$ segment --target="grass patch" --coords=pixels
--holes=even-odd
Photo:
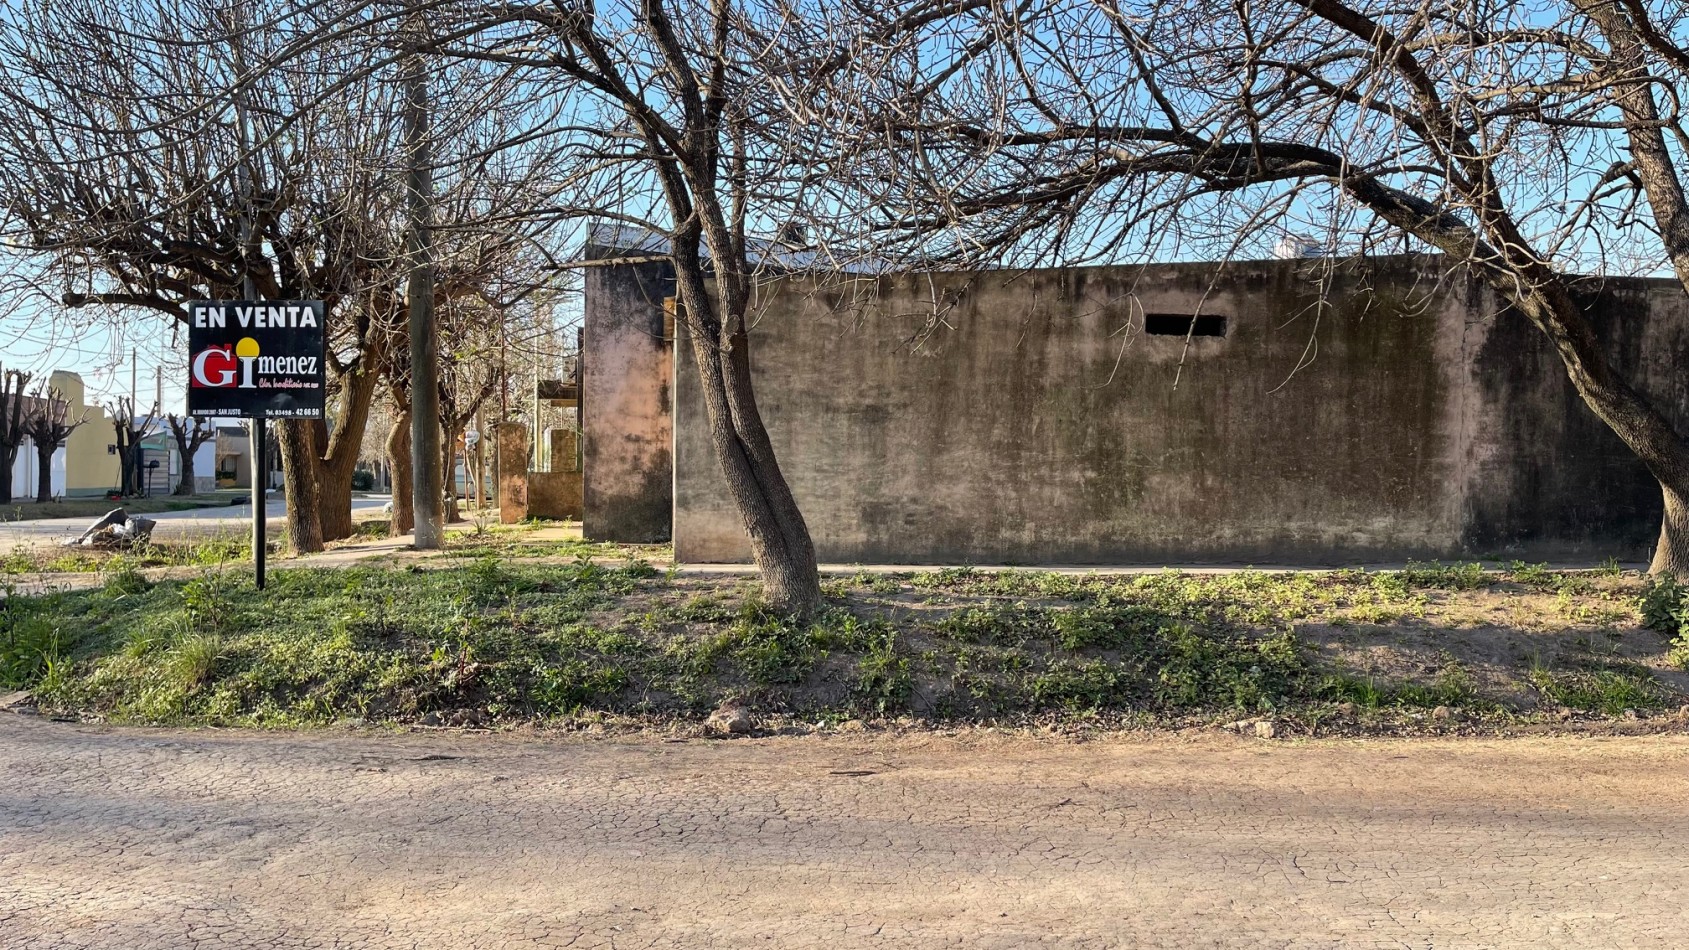
[[[1634,664],[1606,661],[1586,665],[1581,668],[1556,670],[1539,667],[1531,670],[1530,681],[1547,703],[1578,710],[1616,716],[1628,710],[1649,710],[1663,707],[1673,698],[1647,669]]]
[[[1179,720],[1247,714],[1300,715],[1348,702],[1374,711],[1449,706],[1496,711],[1506,704],[1452,653],[1389,673],[1351,669],[1314,649],[1305,628],[1421,631],[1444,623],[1454,644],[1470,628],[1446,619],[1507,596],[1545,623],[1578,624],[1559,607],[1621,604],[1633,629],[1643,587],[1635,578],[1598,578],[1584,594],[1564,575],[1532,569],[1476,574],[1467,566],[1418,565],[1401,572],[1262,573],[1105,575],[953,570],[829,577],[825,609],[801,621],[771,611],[752,580],[660,573],[636,557],[604,558],[604,546],[585,545],[568,561],[549,543],[544,561],[504,557],[525,544],[520,532],[488,532],[451,559],[403,567],[274,570],[267,590],[254,590],[246,571],[204,565],[190,578],[147,582],[136,559],[106,564],[99,588],[7,597],[0,604],[0,675],[7,687],[30,687],[44,706],[126,722],[293,726],[355,718],[378,721],[520,721],[595,712],[696,718],[730,698],[765,711],[821,719],[899,715],[944,719],[1011,721],[1057,716]],[[1672,702],[1673,688],[1619,654],[1585,657],[1592,630],[1579,634],[1583,659],[1551,669],[1519,663],[1514,690],[1537,701],[1613,714]]]
[[[124,551],[103,551],[42,544],[16,548],[0,556],[0,574],[53,573],[96,573],[135,568],[197,566],[205,567],[251,560],[251,542],[247,536],[231,534],[193,540],[156,541]],[[269,544],[269,550],[280,550],[280,543]]]

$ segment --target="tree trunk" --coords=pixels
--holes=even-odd
[[[412,490],[410,416],[409,411],[401,410],[395,416],[387,443],[391,478],[392,508],[390,534],[394,536],[406,535],[414,531],[414,510],[412,500]]]
[[[455,448],[455,435],[449,431],[442,431],[442,478],[444,489],[443,524],[459,523],[463,520],[460,513],[455,474],[457,455]]]
[[[354,529],[351,507],[351,484],[378,377],[373,370],[376,360],[373,349],[368,348],[359,361],[360,368],[343,376],[340,395],[334,416],[335,426],[331,435],[320,421],[316,444],[321,452],[318,474],[319,494],[319,522],[324,540],[337,540],[350,537]]]
[[[38,465],[38,473],[37,502],[46,503],[52,501],[51,474],[51,467],[52,457],[57,447],[51,444],[36,444],[36,450]]]
[[[1662,485],[1664,501],[1664,513],[1661,532],[1650,567],[1650,574],[1671,575],[1681,579],[1689,579],[1689,489],[1681,490]]]
[[[316,424],[306,420],[280,420],[275,425],[283,469],[289,551],[296,554],[319,552],[323,550],[324,537],[321,529],[318,478],[321,460],[316,445]],[[253,504],[262,504],[262,474],[254,471]]]
[[[735,306],[731,298],[720,311],[705,289],[702,265],[696,253],[685,253],[697,243],[675,236],[677,285],[693,344],[694,361],[701,378],[711,440],[730,494],[743,517],[768,604],[784,612],[804,616],[820,606],[821,595],[816,557],[806,525],[778,465],[756,406],[751,382],[747,340],[742,321],[727,309]],[[721,315],[727,313],[726,333]]]
[[[135,443],[126,443],[117,453],[123,458],[123,496],[128,497],[140,497],[140,464],[134,457],[140,454],[140,447]]]
[[[13,468],[16,458],[17,450],[15,446],[0,448],[0,504],[10,504],[13,500]]]
[[[172,493],[179,496],[191,495],[195,493],[196,483],[193,459],[193,452],[182,441],[178,440],[179,455],[181,460],[181,469],[178,483]]]

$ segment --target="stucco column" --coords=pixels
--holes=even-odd
[[[511,524],[526,520],[528,513],[528,470],[529,450],[528,433],[525,425],[517,422],[505,422],[494,427],[498,468],[498,495],[501,524]]]

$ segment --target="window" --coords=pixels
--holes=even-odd
[[[1189,336],[1202,337],[1225,337],[1227,318],[1219,315],[1197,315],[1154,313],[1145,314],[1145,332],[1150,335],[1185,337]]]

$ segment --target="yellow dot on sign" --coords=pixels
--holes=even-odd
[[[260,352],[260,348],[257,342],[251,337],[246,337],[237,342],[235,349],[236,356],[242,358],[253,358],[258,356]]]

